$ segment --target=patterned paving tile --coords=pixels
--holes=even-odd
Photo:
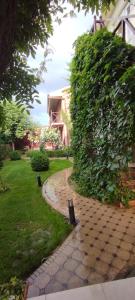
[[[84,285],[99,283],[115,279],[121,271],[129,265],[135,264],[135,209],[121,209],[111,206],[103,204],[93,199],[83,197],[74,192],[68,182],[68,178],[71,173],[72,169],[68,169],[51,176],[43,187],[43,195],[51,205],[53,207],[66,216],[68,216],[67,200],[72,199],[74,202],[76,217],[79,222],[73,231],[59,249],[28,278],[29,286],[29,297],[56,292],[77,287],[86,286]]]

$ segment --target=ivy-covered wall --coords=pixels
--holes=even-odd
[[[80,190],[85,195],[95,197],[102,201],[106,201],[110,202],[119,201],[127,202],[129,195],[128,191],[122,187],[120,176],[120,172],[127,167],[128,162],[131,157],[131,149],[135,139],[135,54],[135,48],[125,43],[123,40],[104,29],[95,33],[94,35],[86,34],[78,38],[74,45],[75,49],[75,53],[71,63],[71,115],[73,126],[73,135],[72,142],[74,158],[74,178],[77,182]]]

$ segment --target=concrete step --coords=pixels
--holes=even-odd
[[[135,300],[135,277],[131,278],[104,283],[73,289],[64,291],[51,294],[44,295],[32,298],[28,298],[31,300]]]

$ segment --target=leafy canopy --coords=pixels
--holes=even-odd
[[[0,132],[4,139],[8,142],[14,143],[17,137],[18,138],[23,138],[29,130],[33,129],[34,124],[24,107],[24,111],[22,111],[22,108],[18,107],[18,105],[14,102],[6,102],[6,105],[3,106],[4,121],[0,129]]]
[[[37,46],[40,45],[44,47],[53,31],[52,20],[60,20],[67,12],[65,7],[68,1],[73,7],[72,13],[76,7],[79,10],[84,9],[86,12],[90,9],[95,10],[104,9],[108,9],[110,4],[114,2],[114,0],[67,0],[69,1],[61,0],[1,0],[0,3],[0,72],[0,101],[9,100],[14,98],[18,104],[23,103],[29,108],[31,108],[31,104],[33,104],[34,100],[39,101],[36,89],[36,85],[39,84],[39,80],[35,75],[33,71],[28,68],[26,61],[27,57],[31,54],[34,59],[36,52]]]
[[[40,79],[34,74],[34,70],[30,69],[28,66],[24,56],[19,56],[21,55],[17,54],[12,58],[14,59],[13,64],[12,66],[9,66],[5,73],[3,75],[3,79],[0,85],[0,102],[4,103],[7,99],[10,102],[14,99],[18,105],[19,106],[23,105],[27,106],[28,109],[33,108],[33,102],[35,101],[39,103],[40,103],[37,90],[36,91],[36,86],[40,83]]]
[[[96,197],[103,201],[108,201],[112,202],[120,200],[126,202],[129,196],[123,187],[120,178],[120,172],[127,167],[130,156],[129,156],[132,144],[135,142],[135,107],[134,103],[135,83],[135,48],[122,41],[122,39],[105,30],[101,30],[93,35],[85,34],[79,38],[75,43],[75,53],[71,65],[71,114],[73,125],[73,137],[72,141],[74,156],[74,176],[78,183],[81,191],[85,194]]]
[[[25,53],[27,57],[30,53],[34,58],[36,51],[37,45],[44,45],[53,31],[52,24],[52,19],[60,19],[66,10],[65,5],[67,1],[59,0],[45,0],[6,0],[1,0],[0,5],[0,55],[1,59],[0,64],[0,70],[2,74],[8,66],[12,58],[12,54],[17,51],[20,53]],[[86,12],[90,9],[97,11],[101,9],[108,9],[111,3],[116,2],[113,0],[80,0],[82,1],[74,0],[68,0],[68,1],[73,7],[78,9],[78,11],[82,9],[86,11]]]
[[[55,128],[47,128],[42,132],[41,137],[41,143],[44,144],[48,142],[54,144],[56,146],[60,146],[61,142],[61,139],[59,131]]]
[[[68,2],[72,4],[74,8],[76,8],[80,11],[82,9],[86,11],[87,13],[91,8],[92,12],[96,11],[97,12],[109,9],[111,3],[114,4],[115,4],[115,0],[87,0],[86,1],[84,0],[78,1],[80,0],[71,0]]]

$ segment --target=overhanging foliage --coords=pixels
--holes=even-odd
[[[12,54],[18,51],[27,55],[32,54],[30,55],[35,56],[35,51],[38,44],[44,45],[52,31],[52,19],[56,19],[61,18],[62,14],[65,14],[65,4],[70,3],[75,8],[79,10],[83,9],[83,10],[87,11],[90,9],[95,10],[104,9],[108,9],[111,3],[115,3],[115,0],[72,0],[65,1],[61,0],[46,0],[48,1],[40,0],[1,0],[0,3],[0,58],[1,56],[0,65],[0,80],[3,73],[9,65],[12,59]]]
[[[135,48],[123,42],[121,38],[113,35],[105,30],[102,30],[93,35],[85,34],[78,39],[75,43],[75,53],[71,65],[71,92],[72,96],[71,105],[71,114],[73,125],[73,140],[72,140],[74,156],[74,178],[78,181],[80,189],[84,194],[96,197],[102,201],[121,201],[126,202],[129,196],[127,191],[122,187],[119,172],[127,167],[131,147],[135,140],[135,107],[134,103],[135,85]]]
[[[90,8],[93,11],[103,9],[108,9],[111,3],[115,3],[115,0],[70,0],[66,1],[60,0],[5,0],[1,0],[0,3],[0,72],[0,102],[4,101],[4,99],[9,100],[15,99],[19,103],[25,104],[29,109],[35,100],[39,103],[38,94],[36,90],[36,85],[39,84],[39,80],[34,75],[33,70],[27,67],[26,60],[30,54],[34,59],[38,45],[44,47],[53,31],[52,20],[61,21],[61,18],[67,15],[67,2],[72,5],[73,9],[70,13],[74,15],[74,9],[89,11]],[[43,69],[45,69],[45,60],[41,65],[39,73]]]
[[[0,84],[0,103],[4,103],[7,99],[10,102],[14,99],[18,106],[25,105],[28,109],[33,108],[33,102],[36,101],[40,103],[38,92],[37,93],[36,86],[40,83],[40,79],[34,74],[34,70],[30,68],[27,64],[26,59],[26,57],[22,56],[18,53],[17,53],[13,56],[13,60],[12,63],[3,74],[1,83]]]

